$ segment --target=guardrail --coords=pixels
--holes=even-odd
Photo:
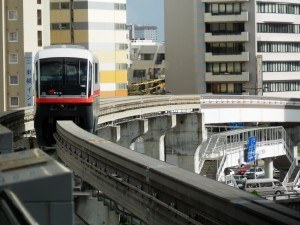
[[[271,198],[274,201],[284,201],[292,199],[297,200],[300,202],[300,193],[289,193],[285,194],[272,195],[268,195],[264,196],[267,198]]]
[[[261,199],[248,193],[207,178],[195,174],[127,149],[88,133],[78,127],[73,122],[59,121],[57,125],[57,133],[56,137],[58,145],[57,153],[60,158],[77,174],[93,186],[124,207],[149,225],[154,224],[166,225],[173,224],[254,224],[300,224],[300,215],[295,214],[294,211],[266,200]]]
[[[26,108],[22,108],[2,113],[0,113],[0,124],[1,124],[12,131],[15,139],[19,137],[21,135],[29,131],[34,130],[33,123],[34,114],[34,110],[33,107],[24,107]]]

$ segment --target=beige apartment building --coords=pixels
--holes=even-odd
[[[51,44],[74,44],[84,46],[98,56],[100,63],[100,83],[101,97],[105,98],[119,96],[127,96],[127,80],[128,50],[128,32],[126,28],[126,0],[51,0],[50,8],[51,8],[50,18],[51,22]]]
[[[264,1],[256,0],[165,0],[165,19],[166,59],[168,66],[166,73],[166,89],[174,94],[202,94],[206,93],[219,94],[248,94],[270,96],[300,97],[300,0],[268,0]]]
[[[0,34],[0,43],[1,41],[0,56],[0,112],[11,110],[19,107],[32,106],[34,101],[33,94],[34,93],[33,72],[34,58],[35,54],[42,46],[50,44],[49,13],[49,0],[0,0]]]

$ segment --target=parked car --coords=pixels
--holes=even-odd
[[[300,193],[300,184],[297,185],[293,187],[293,192]]]
[[[240,175],[244,175],[251,166],[249,165],[243,165],[238,169],[237,174]]]
[[[249,192],[255,191],[263,195],[274,194],[283,194],[287,192],[287,188],[279,181],[275,179],[252,179],[246,181],[245,188],[246,191]]]
[[[265,173],[263,169],[264,168],[258,167],[252,167],[243,175],[245,175],[247,179],[255,179],[264,178]]]

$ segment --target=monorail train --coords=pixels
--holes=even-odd
[[[99,107],[99,96],[100,92],[99,75],[99,62],[97,57],[93,55],[90,51],[81,46],[69,45],[62,45],[60,46],[53,46],[45,47],[36,54],[35,59],[35,112],[34,125],[39,146],[50,146],[54,144],[53,132],[55,132],[56,120],[72,120],[81,127],[89,132],[93,132],[96,122],[96,117]]]

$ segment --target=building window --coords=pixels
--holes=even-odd
[[[63,10],[70,9],[70,3],[68,2],[63,2],[59,3],[51,3],[50,5],[50,9],[53,10],[61,9]]]
[[[17,20],[17,10],[8,10],[8,20]]]
[[[300,52],[300,43],[296,42],[261,42],[257,42],[257,51],[260,52]]]
[[[116,90],[126,90],[127,88],[127,83],[116,83]]]
[[[19,84],[18,80],[18,76],[16,75],[10,75],[9,78],[9,84],[12,85],[18,85]]]
[[[19,98],[17,97],[10,97],[10,107],[18,107],[19,105]]]
[[[18,53],[9,53],[9,64],[17,64],[18,62]]]
[[[115,3],[114,6],[115,6],[115,10],[126,10],[126,4],[119,3]]]
[[[42,31],[38,31],[37,33],[38,39],[38,46],[42,46]]]
[[[55,23],[51,24],[51,29],[54,30],[65,30],[70,29],[70,24],[68,23]]]
[[[41,4],[41,0],[37,0],[37,4]]]
[[[18,32],[9,32],[8,35],[8,41],[11,42],[18,42]]]
[[[137,78],[141,78],[146,76],[146,70],[134,70],[133,73],[133,77]]]
[[[214,94],[234,94],[241,94],[243,92],[242,89],[242,84],[240,83],[207,83],[207,92],[210,92]]]
[[[124,50],[128,49],[128,44],[117,43],[116,46],[116,50]]]
[[[257,26],[257,32],[260,33],[294,33],[299,34],[300,32],[300,24],[295,24],[273,23],[258,23]]]
[[[240,14],[242,11],[242,3],[214,3],[212,4],[206,3],[205,8],[205,12],[207,13],[211,13],[214,15],[225,15],[236,14]]]
[[[229,62],[227,63],[207,63],[206,66],[206,72],[212,72],[213,75],[242,75],[242,72],[246,72],[245,63],[237,62]]]
[[[62,2],[60,5],[60,9],[69,9],[70,8],[70,4],[67,2]]]
[[[41,10],[37,10],[37,25],[42,25],[42,11]]]
[[[271,61],[273,62],[265,61],[267,62],[263,62],[263,72],[293,72],[300,71],[300,62],[298,61],[291,61],[281,62],[277,62]]]
[[[116,69],[119,70],[126,70],[128,68],[127,64],[123,63],[117,63],[116,65]]]
[[[115,25],[115,29],[118,30],[126,30],[126,24],[116,23]]]
[[[264,92],[285,92],[296,91],[300,91],[300,81],[289,81],[287,82],[264,82],[263,86],[264,88]]]

